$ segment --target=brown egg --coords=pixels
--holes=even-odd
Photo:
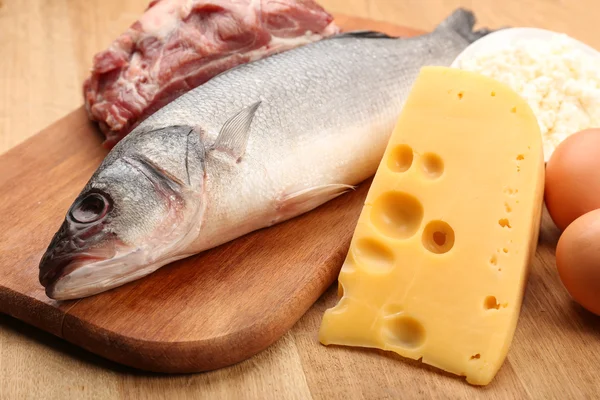
[[[545,201],[550,215],[557,226],[563,230],[578,217],[590,211],[600,208],[600,129],[589,129],[574,134],[570,136],[557,146],[546,166]]]
[[[556,263],[561,280],[573,299],[588,310],[600,316],[600,209],[585,214],[577,219],[568,226],[559,239],[556,250]]]

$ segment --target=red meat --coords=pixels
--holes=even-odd
[[[169,102],[229,68],[326,37],[339,32],[330,15],[312,0],[153,0],[139,20],[111,44],[109,48],[95,55],[91,75],[84,83],[84,94],[86,109],[90,118],[98,123],[106,137],[105,146],[111,148],[145,118]]]

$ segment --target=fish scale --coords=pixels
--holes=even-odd
[[[85,251],[95,257],[87,263],[75,254],[67,256],[55,254],[60,242],[74,240],[78,229],[67,230],[71,236],[57,233],[40,265],[40,279],[50,297],[63,299],[85,296],[103,291],[148,274],[169,262],[206,250],[255,230],[283,221],[308,211],[341,194],[375,173],[403,104],[420,69],[426,65],[446,66],[473,41],[486,34],[487,30],[472,32],[475,19],[471,12],[459,8],[432,33],[409,39],[390,38],[382,34],[370,32],[349,33],[314,43],[234,68],[181,96],[150,116],[112,150],[83,190],[71,209],[90,207],[86,199],[90,192],[99,191],[107,210],[98,210],[98,219],[88,223],[103,223],[107,251],[101,245]],[[74,226],[83,225],[68,214],[64,224]]]

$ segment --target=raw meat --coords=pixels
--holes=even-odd
[[[108,49],[95,55],[91,75],[84,83],[84,93],[86,109],[90,118],[98,123],[106,137],[105,146],[110,148],[125,136],[144,119],[169,102],[220,73],[237,65],[262,58],[301,45],[316,41],[339,32],[330,15],[312,0],[153,0],[141,18],[110,45]]]

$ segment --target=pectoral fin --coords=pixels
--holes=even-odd
[[[246,149],[252,121],[257,110],[262,102],[258,101],[242,110],[225,122],[220,131],[213,147],[213,151],[217,151],[227,155],[236,161],[240,161]]]
[[[289,192],[279,198],[276,210],[276,218],[271,222],[276,223],[289,219],[313,209],[324,203],[329,201],[342,194],[350,190],[355,190],[354,186],[343,184],[327,184]]]

